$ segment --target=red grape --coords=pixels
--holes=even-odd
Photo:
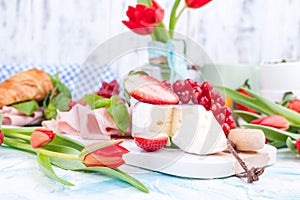
[[[220,112],[222,108],[222,106],[220,104],[216,102],[217,103],[212,104],[212,105],[211,109],[215,116],[220,113]]]
[[[199,104],[203,106],[207,111],[211,111],[218,122],[221,126],[223,130],[226,135],[228,134],[230,129],[236,128],[236,124],[232,116],[232,112],[230,108],[225,106],[225,98],[221,95],[219,91],[213,88],[213,86],[210,82],[206,81],[202,83],[202,84],[198,82],[191,79],[187,79],[183,81],[179,80],[175,81],[172,85],[174,92],[178,94],[181,103],[186,104],[190,102],[190,101],[194,104]]]
[[[218,97],[214,100],[220,104],[220,105],[224,106],[225,104],[225,98],[222,96],[220,96]]]
[[[222,129],[226,136],[226,138],[230,130],[230,126],[226,123],[223,123],[221,127],[222,127]]]
[[[199,104],[204,106],[207,111],[211,109],[211,100],[206,96],[200,96],[200,98],[198,98],[198,102]]]
[[[202,91],[209,92],[207,91],[212,91],[213,87],[211,83],[207,81],[206,81],[202,83],[200,87],[201,87]]]
[[[172,86],[174,91],[175,93],[176,91],[176,93],[185,91],[185,85],[184,81],[180,80],[178,80],[174,82]]]
[[[219,124],[223,124],[225,121],[225,115],[222,113],[218,113],[220,114],[217,114],[216,118],[219,123]]]
[[[182,104],[187,104],[190,100],[191,96],[190,98],[190,95],[188,91],[184,91],[180,93],[179,97]]]
[[[162,83],[166,86],[171,89],[171,83],[167,80],[163,80]]]

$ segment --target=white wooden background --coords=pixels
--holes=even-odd
[[[128,18],[125,15],[128,5],[135,5],[136,0],[0,0],[0,64],[16,63],[55,64],[63,64],[82,63],[87,56],[95,47],[111,37],[128,30],[120,21]],[[190,10],[183,15],[176,29],[179,33],[186,34],[191,38],[204,47],[210,57],[217,63],[238,63],[257,64],[263,61],[284,59],[293,60],[300,60],[300,0],[215,0],[203,8],[195,10]],[[157,0],[166,10],[166,18],[168,18],[173,0]]]

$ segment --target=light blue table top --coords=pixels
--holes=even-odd
[[[300,157],[296,157],[292,155],[285,149],[278,151],[276,164],[266,168],[265,173],[261,176],[259,181],[252,184],[248,184],[245,179],[241,179],[234,177],[219,179],[205,180],[182,178],[172,176],[138,169],[135,173],[131,168],[125,166],[123,169],[142,182],[147,186],[151,193],[144,193],[127,184],[108,177],[97,174],[90,174],[63,170],[55,168],[57,174],[67,180],[77,185],[72,187],[62,185],[46,177],[40,170],[35,155],[11,149],[4,147],[0,147],[0,200],[15,200],[19,199],[26,200],[46,200],[51,199],[62,200],[69,200],[82,199],[86,200],[99,199],[147,199],[151,200],[158,199],[162,199],[166,200],[171,199],[243,199],[300,199]]]

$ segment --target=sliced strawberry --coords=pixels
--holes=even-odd
[[[126,89],[129,94],[130,95],[139,101],[152,104],[177,104],[179,101],[179,97],[168,87],[158,80],[153,77],[146,74],[130,74],[125,80],[124,84]]]
[[[168,141],[168,137],[166,134],[148,133],[140,133],[134,135],[134,140],[137,145],[138,146],[146,151],[151,152],[156,151],[164,147],[164,146]]]

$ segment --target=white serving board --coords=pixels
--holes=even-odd
[[[227,177],[239,173],[244,171],[234,157],[228,152],[223,152],[205,156],[201,156],[193,154],[185,153],[182,150],[166,148],[153,152],[147,152],[137,146],[133,140],[125,140],[123,144],[130,152],[123,155],[123,157],[127,165],[133,166],[153,171],[164,173],[181,177],[196,178],[201,178],[206,179]],[[240,156],[245,162],[249,168],[254,167],[262,167],[274,164],[276,159],[276,153],[277,151],[275,147],[266,144],[263,149],[256,152],[247,152],[239,153]]]

